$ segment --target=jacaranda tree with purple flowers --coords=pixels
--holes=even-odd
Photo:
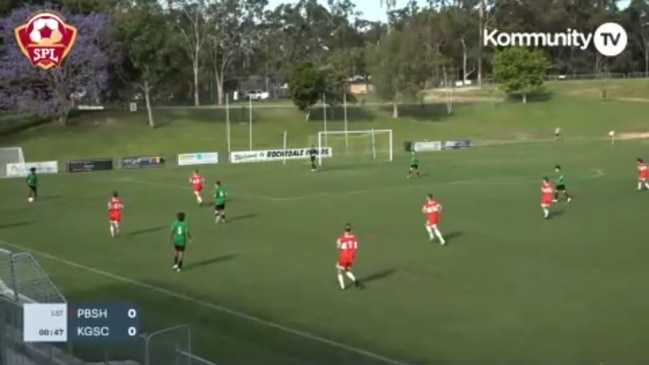
[[[55,6],[42,6],[36,7],[26,6],[12,11],[8,16],[0,19],[0,39],[4,39],[0,46],[0,108],[36,113],[45,118],[51,118],[61,124],[65,125],[75,97],[81,96],[85,99],[98,99],[107,88],[109,75],[109,69],[114,60],[109,32],[110,19],[106,14],[94,13],[83,15],[73,14]],[[60,68],[45,70],[33,66],[23,54],[15,40],[14,29],[27,22],[31,15],[44,9],[53,10],[61,14],[67,23],[77,28],[78,32],[76,42]]]

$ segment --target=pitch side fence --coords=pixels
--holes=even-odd
[[[173,327],[141,335],[137,341],[121,344],[73,344],[27,343],[23,342],[22,324],[23,320],[23,303],[67,303],[65,298],[33,256],[28,253],[16,253],[0,248],[0,364],[17,365],[77,365],[98,364],[115,365],[217,365],[193,354],[191,329],[185,325]]]

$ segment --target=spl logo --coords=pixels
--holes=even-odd
[[[71,50],[76,40],[77,34],[77,29],[65,23],[61,16],[51,11],[45,11],[34,14],[27,23],[16,28],[15,33],[17,43],[23,53],[29,60],[33,66],[48,69],[56,67],[60,67],[62,62]]]

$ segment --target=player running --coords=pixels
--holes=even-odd
[[[637,190],[641,190],[644,188],[645,190],[649,190],[649,181],[648,183],[649,175],[649,171],[646,164],[644,163],[643,159],[639,158],[637,160],[637,165],[639,177],[638,182]]]
[[[36,173],[36,169],[37,168],[33,167],[28,171],[30,171],[26,179],[28,187],[28,202],[32,202],[36,199],[38,194],[37,193],[39,183],[38,182],[38,177]]]
[[[568,193],[566,187],[565,179],[565,175],[561,169],[560,165],[555,165],[555,173],[556,177],[555,184],[556,187],[555,190],[553,202],[558,202],[560,194],[565,198],[567,203],[571,203],[572,197]]]
[[[429,234],[429,240],[432,241],[436,239],[434,238],[439,238],[439,241],[442,246],[446,244],[446,242],[438,228],[438,225],[441,214],[442,209],[442,205],[437,202],[433,199],[433,195],[429,193],[426,197],[426,202],[421,210],[423,214],[427,215],[427,220],[425,225],[426,229]]]
[[[357,288],[362,288],[361,284],[354,275],[351,270],[356,258],[356,253],[358,246],[358,241],[355,235],[351,231],[351,226],[348,222],[344,227],[344,233],[337,239],[337,248],[340,250],[339,257],[336,267],[338,272],[337,276],[341,291],[346,289],[345,284],[344,275],[350,279]]]
[[[111,236],[114,238],[118,236],[120,232],[120,225],[122,217],[122,213],[124,206],[122,201],[119,197],[117,192],[113,192],[111,199],[108,202],[108,209],[109,225],[110,223],[109,229]]]
[[[204,183],[204,178],[200,175],[199,170],[195,170],[191,177],[190,177],[189,181],[192,185],[194,194],[197,200],[198,205],[201,205],[203,201],[202,196],[201,194],[203,189]]]
[[[214,194],[215,198],[215,223],[226,222],[225,208],[227,196],[227,191],[225,187],[223,187],[221,182],[217,181],[215,185],[215,190]]]
[[[411,153],[411,157],[409,169],[409,174],[408,172],[407,178],[409,178],[414,175],[413,174],[419,177],[421,177],[421,175],[419,169],[419,158],[417,153],[413,150]]]
[[[553,200],[554,189],[548,178],[544,177],[542,181],[542,185],[541,190],[542,194],[541,205],[544,217],[544,219],[548,219],[550,215],[549,209]]]
[[[172,269],[180,273],[183,265],[184,255],[187,243],[191,243],[192,239],[189,226],[186,220],[185,212],[178,212],[176,220],[172,224],[169,239],[170,243],[172,243],[174,247],[174,265]]]

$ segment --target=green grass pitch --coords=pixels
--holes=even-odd
[[[396,161],[390,163],[358,159],[342,162],[333,157],[319,173],[311,173],[303,162],[235,165],[222,164],[200,168],[210,182],[222,178],[230,193],[228,224],[214,225],[211,208],[196,206],[188,180],[192,167],[41,176],[42,198],[28,205],[22,180],[1,180],[0,237],[9,249],[34,251],[70,301],[134,301],[142,306],[146,330],[184,323],[192,325],[196,353],[222,363],[350,363],[526,364],[643,363],[649,360],[646,352],[649,298],[645,281],[649,275],[646,225],[649,192],[636,192],[635,159],[647,151],[646,141],[610,142],[586,138],[604,135],[615,121],[615,129],[640,130],[643,105],[576,101],[552,101],[538,105],[482,106],[461,110],[447,123],[431,124],[414,120],[370,122],[376,128],[394,128]],[[136,145],[144,136],[128,137],[123,128],[106,127],[105,133],[59,132],[24,134],[9,142],[24,146],[28,160],[44,160],[54,153],[62,159],[221,149],[222,141],[209,149],[202,135],[194,139],[188,134],[172,140],[167,133],[205,128],[200,122],[180,127],[170,125],[151,132],[152,143]],[[479,136],[483,140],[506,139],[521,133],[535,137],[552,131],[558,125],[574,139],[555,143],[523,143],[420,155],[424,177],[406,179],[407,157],[398,144],[419,134],[430,140]],[[338,291],[334,266],[337,256],[335,240],[348,220],[361,240],[355,272],[367,285],[365,290]],[[543,220],[539,205],[541,180],[558,163],[563,166],[574,202],[554,204],[552,220]],[[177,210],[186,212],[196,240],[187,250],[186,269],[180,273],[172,272],[172,252],[167,242],[168,228]],[[445,206],[440,228],[449,241],[445,248],[428,241],[420,208],[429,191]],[[104,206],[112,190],[119,191],[126,204],[122,238],[110,239]],[[271,133],[260,123],[258,143],[278,146],[281,127]],[[320,126],[297,121],[287,127],[302,131],[298,145]],[[119,145],[99,143],[122,135]],[[481,124],[486,120],[495,123],[491,129]]]

